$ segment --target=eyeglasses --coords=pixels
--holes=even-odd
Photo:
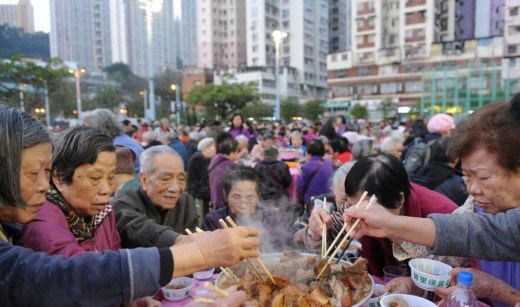
[[[229,196],[229,205],[232,206],[239,206],[242,204],[244,204],[248,206],[252,206],[256,204],[258,197],[255,195],[242,196],[238,194],[234,194]]]

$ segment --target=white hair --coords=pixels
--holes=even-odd
[[[330,188],[333,193],[338,187],[338,185],[343,184],[344,184],[346,177],[351,169],[355,163],[355,162],[351,163],[351,162],[344,164],[336,170],[332,178],[332,180]]]
[[[403,142],[399,139],[394,137],[386,137],[383,141],[380,146],[380,150],[385,153],[389,153],[392,149],[393,150],[396,145],[401,143]]]
[[[241,135],[236,136],[235,139],[238,142],[236,143],[247,142],[249,141],[247,137],[241,134]]]
[[[142,138],[145,138],[151,141],[156,140],[157,138],[157,137],[156,133],[152,130],[147,130],[149,131],[144,132],[142,136]]]
[[[197,146],[198,150],[201,151],[205,150],[206,149],[212,145],[217,143],[216,142],[215,139],[214,139],[210,137],[206,137],[201,140],[200,141]]]
[[[140,159],[140,173],[145,173],[149,174],[154,172],[153,163],[156,156],[166,153],[178,157],[183,165],[183,161],[180,155],[174,150],[170,147],[166,145],[159,145],[157,146],[153,146],[147,149],[141,154]]]

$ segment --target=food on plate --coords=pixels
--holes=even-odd
[[[426,269],[421,269],[420,271],[427,274],[432,275],[438,276],[437,275],[439,274],[435,274],[433,271]]]
[[[185,288],[189,286],[189,285],[181,283],[179,284],[170,284],[164,287],[167,289],[172,290],[177,290]]]
[[[390,307],[409,307],[409,304],[407,302],[400,298],[394,298],[390,303]]]
[[[241,290],[245,291],[254,306],[270,306],[274,307],[291,306],[340,306],[344,307],[351,306],[367,298],[371,293],[373,286],[367,271],[366,260],[360,257],[353,265],[344,263],[328,265],[321,279],[315,277],[327,261],[319,256],[304,255],[295,251],[285,251],[282,255],[273,257],[267,256],[262,258],[274,278],[276,285],[271,282],[264,273],[263,277],[265,281],[261,280],[249,263],[243,262],[230,268],[236,276],[221,275],[216,286],[226,288],[235,285]]]

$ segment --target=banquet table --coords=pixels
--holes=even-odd
[[[204,284],[206,282],[211,282],[214,284],[216,279],[218,276],[218,274],[214,274],[212,278],[209,280],[199,280],[194,278],[194,282],[195,282],[193,289],[192,287],[191,295],[184,299],[176,302],[170,301],[162,297],[162,292],[161,292],[156,295],[156,299],[160,300],[161,303],[163,307],[173,307],[184,306],[193,301],[193,299],[197,294],[201,294],[206,291],[206,287],[205,289]]]

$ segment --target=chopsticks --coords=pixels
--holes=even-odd
[[[276,281],[274,279],[265,265],[262,260],[258,257],[254,259],[256,259],[259,265],[260,265],[267,275],[270,281],[275,285],[277,285]],[[227,216],[226,219],[229,224],[233,227],[237,227],[236,223],[233,221],[231,217]],[[221,219],[218,221],[220,222],[222,226],[226,225],[224,228],[227,228],[227,226],[224,221]],[[253,265],[253,263],[250,258],[247,258],[250,263],[255,269],[256,271],[256,266]],[[263,276],[261,279],[264,281]]]
[[[333,255],[337,254],[339,250],[349,237],[351,233],[357,226],[360,223],[361,219],[356,219],[356,220],[347,233],[340,242],[338,246],[334,251],[332,255]],[[318,278],[322,275],[326,268],[330,263],[332,261],[333,257],[332,256],[328,258],[327,262],[323,267],[322,269],[316,277]],[[374,194],[370,199],[366,209],[369,209],[377,200],[377,199]]]
[[[327,230],[326,225],[324,222],[322,225],[322,237],[321,252],[321,256],[324,257],[327,250]],[[323,209],[327,210],[326,209],[326,197],[324,197],[323,205]]]
[[[346,222],[338,233],[337,237],[335,239],[322,257],[327,258],[329,254],[332,250],[337,242],[341,236],[341,235],[346,229],[347,225]],[[364,201],[364,200],[368,194],[369,193],[365,191],[362,195],[358,202],[355,206],[357,208],[360,204],[360,203]]]
[[[223,290],[218,288],[211,283],[207,282],[204,285],[204,287],[217,295],[222,298],[226,298],[229,297],[229,293]],[[213,299],[204,297],[199,297],[195,299],[196,304],[197,303],[201,303],[212,304],[217,300]]]
[[[229,268],[221,267],[220,266],[220,270],[226,275],[229,276],[233,276],[234,274]],[[186,227],[185,232],[190,235],[194,233],[189,229],[187,228]],[[198,227],[196,227],[196,232],[199,233],[203,233],[204,231]]]

